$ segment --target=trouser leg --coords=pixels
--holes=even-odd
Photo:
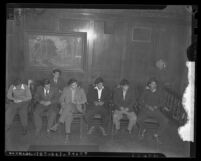
[[[141,129],[143,129],[145,126],[144,120],[148,117],[149,117],[150,113],[150,111],[145,110],[147,109],[142,109],[139,114],[137,118],[137,120],[139,124]]]
[[[157,121],[160,125],[158,129],[158,135],[162,135],[162,134],[167,126],[168,122],[168,119],[164,116],[162,112],[158,110],[155,110],[153,114],[154,118],[156,118]]]
[[[47,108],[49,108],[48,111],[47,117],[48,115],[47,120],[48,120],[47,129],[50,129],[53,125],[56,119],[57,113],[58,113],[57,106],[58,105],[55,104],[51,105]]]
[[[19,114],[21,122],[23,127],[26,128],[28,125],[28,103],[30,102],[25,102],[21,104],[19,108]]]
[[[115,110],[113,117],[113,122],[117,131],[118,130],[120,129],[120,121],[122,118],[122,112],[117,110]]]
[[[36,107],[36,108],[34,112],[34,122],[36,129],[36,131],[40,131],[42,127],[42,116],[41,116],[44,111],[46,110],[46,106],[44,106],[40,104],[39,103]]]
[[[68,104],[66,104],[62,112],[61,113],[61,117],[60,115],[59,122],[61,123],[65,123],[65,131],[66,133],[70,133],[71,129],[71,125],[73,120],[73,112],[77,110],[75,109],[76,107],[74,104],[70,103]]]
[[[99,111],[98,109],[97,114],[100,114],[102,119],[104,128],[107,130],[108,130],[109,120],[109,114],[107,110],[103,107],[99,107]]]
[[[71,126],[73,119],[73,113],[69,113],[66,115],[65,122],[65,131],[66,133],[70,133],[71,131]]]
[[[18,106],[16,103],[10,103],[12,104],[8,104],[7,106],[6,115],[6,119],[5,117],[6,121],[6,127],[10,127],[16,114]]]
[[[136,123],[137,117],[135,113],[133,112],[128,113],[126,114],[129,120],[128,129],[130,131],[131,131],[133,127]]]
[[[91,109],[87,111],[85,115],[85,120],[86,120],[89,127],[89,128],[93,126],[93,120],[94,116],[97,112],[97,110],[95,109]]]

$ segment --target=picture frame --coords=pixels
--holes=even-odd
[[[74,71],[83,72],[85,71],[86,63],[86,50],[87,34],[84,32],[79,32],[61,33],[33,31],[26,31],[25,34],[25,56],[27,64],[26,65],[27,69],[49,70],[54,68],[58,68],[65,71]]]

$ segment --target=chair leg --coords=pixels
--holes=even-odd
[[[114,124],[112,124],[112,130],[111,128],[112,132],[111,130],[112,139],[113,141],[114,137]]]
[[[83,117],[81,117],[80,120],[80,139],[84,138],[83,137]]]
[[[80,132],[79,137],[81,140],[82,136],[81,138],[82,128],[82,122],[81,118],[79,118],[80,120]]]

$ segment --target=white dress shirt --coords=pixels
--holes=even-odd
[[[46,90],[44,87],[44,91],[45,97],[48,93],[49,95],[49,90]]]
[[[102,91],[104,88],[104,87],[101,89],[100,89],[97,87],[94,88],[97,89],[98,93],[98,99],[100,100],[101,99]]]
[[[72,89],[71,87],[72,97],[72,103],[75,103],[75,89]]]
[[[54,83],[55,81],[56,85],[58,80],[54,78]]]
[[[125,100],[126,95],[127,91],[128,90],[123,90],[123,99]]]

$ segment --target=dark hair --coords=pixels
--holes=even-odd
[[[126,79],[122,79],[120,82],[120,84],[121,86],[128,85],[130,84],[128,80]]]
[[[60,76],[61,74],[61,70],[59,69],[54,69],[52,72],[54,73],[59,72]]]
[[[156,82],[154,83],[158,84],[158,82],[156,78],[154,77],[152,77],[152,79],[151,77],[147,83],[147,85],[148,85],[153,82]]]
[[[50,84],[50,81],[47,79],[46,78],[43,82],[43,84],[44,86]]]
[[[78,81],[76,79],[72,78],[68,81],[68,85],[70,85],[74,83],[77,83],[78,85]]]
[[[95,83],[94,81],[95,84],[102,83],[104,82],[102,78],[101,77],[97,77],[99,78],[96,78]]]

